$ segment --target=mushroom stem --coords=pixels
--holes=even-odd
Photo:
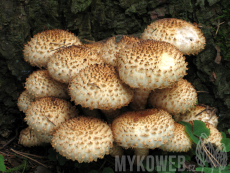
[[[106,117],[107,121],[109,124],[112,123],[113,119],[117,117],[117,116],[121,114],[121,110],[119,109],[114,109],[116,110],[110,109],[108,110],[101,110]]]
[[[145,159],[147,155],[148,157],[149,152],[149,149],[147,148],[135,148],[134,150],[134,154],[136,157],[134,163],[134,164],[138,165],[140,163],[137,161],[141,161],[143,156]]]
[[[147,102],[147,100],[151,91],[151,90],[142,89],[140,88],[136,88],[134,91],[134,96],[133,100],[130,104],[131,109],[136,110],[138,110],[145,109]]]
[[[112,157],[118,156],[121,157],[123,155],[124,151],[122,147],[116,144],[118,143],[114,142],[113,145],[113,146],[114,147],[110,148],[109,153]]]
[[[100,113],[98,109],[94,109],[90,110],[89,108],[82,108],[82,110],[85,116],[88,116],[98,118],[100,119],[101,117]]]

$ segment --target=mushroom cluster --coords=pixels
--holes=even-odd
[[[188,55],[200,52],[204,48],[205,40],[199,28],[179,19],[163,19],[154,22],[147,27],[140,39],[124,35],[119,41],[115,36],[103,41],[82,45],[77,36],[62,30],[49,30],[36,34],[24,47],[24,58],[33,65],[43,69],[35,70],[27,79],[25,85],[26,90],[18,97],[18,108],[26,114],[25,120],[29,127],[21,131],[19,143],[25,146],[32,146],[50,143],[54,149],[66,158],[83,162],[95,161],[99,158],[103,158],[105,154],[120,155],[124,152],[122,148],[135,148],[135,154],[142,155],[147,155],[149,149],[159,148],[166,151],[188,151],[191,147],[192,142],[186,133],[184,127],[176,122],[180,120],[192,121],[197,118],[194,114],[194,106],[197,101],[197,94],[195,89],[188,81],[182,78],[186,75],[187,65],[184,55]],[[210,128],[216,128],[217,116],[210,121],[202,114],[200,119],[206,123],[211,123]],[[90,116],[91,114],[99,114],[92,111],[101,110],[102,118]],[[89,112],[90,115],[83,115],[79,116],[79,112]],[[79,105],[80,111],[72,104]],[[210,142],[219,143],[210,138]],[[185,30],[190,32],[186,34]]]

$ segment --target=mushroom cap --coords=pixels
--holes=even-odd
[[[24,46],[24,48],[23,52],[25,61],[27,61],[33,66],[43,67],[46,68],[49,57],[57,50],[60,48],[67,46],[74,45],[81,45],[81,43],[77,36],[67,31],[66,31],[59,29],[55,29],[53,30],[46,30],[33,36],[29,42]]]
[[[92,64],[97,64],[104,63],[102,59],[101,59],[96,51],[92,51],[91,49],[86,48],[83,46],[71,46],[69,47],[61,50],[52,55],[49,60],[47,66],[47,68],[51,77],[60,82],[68,84],[71,77],[73,77],[77,75],[81,69],[83,69],[89,65]]]
[[[37,131],[33,131],[33,132],[36,136],[38,140],[45,144],[50,143],[51,143],[52,135],[50,134],[45,134],[40,131],[39,132]]]
[[[223,137],[222,138],[222,133],[220,132],[219,131],[216,127],[211,124],[207,123],[205,123],[207,128],[210,129],[210,133],[209,137],[203,140],[203,142],[204,144],[211,143],[215,145],[219,150],[222,150],[223,147],[221,141]]]
[[[116,39],[115,41],[116,37],[114,36],[108,39],[103,43],[102,43],[100,51],[100,53],[99,53],[101,58],[102,58],[105,63],[113,66],[117,66],[117,59],[115,55],[116,55],[116,54],[119,50],[117,46]]]
[[[91,65],[80,71],[77,76],[73,77],[69,84],[69,94],[71,97],[71,101],[74,101],[76,105],[80,104],[83,107],[87,107],[90,109],[96,109],[96,108],[104,110],[115,109],[121,108],[123,106],[127,106],[133,98],[133,92],[130,87],[122,83],[118,76],[118,75],[113,66],[105,64],[94,64],[96,65]]]
[[[145,89],[152,90],[156,88],[165,88],[171,85],[178,80],[183,77],[186,73],[187,67],[186,69],[187,64],[183,55],[177,48],[169,43],[151,40],[145,40],[135,44],[132,48],[120,50],[119,54],[118,63],[118,69],[121,80],[133,88],[140,88]]]
[[[183,20],[174,18],[167,18],[163,19],[157,20],[151,23],[145,30],[142,35],[142,39],[146,40],[147,39],[151,39],[155,40],[168,42],[172,44],[178,48],[184,55],[196,54],[200,52],[205,47],[206,41],[201,31],[197,26]]]
[[[143,39],[140,39],[137,37],[122,35],[121,39],[120,40],[117,44],[118,50],[119,51],[122,49],[132,48],[133,44],[135,44],[141,41]],[[118,56],[119,58],[119,53],[117,53],[116,57]]]
[[[217,127],[218,123],[218,118],[216,114],[212,115],[212,117],[209,117],[211,116],[207,113],[208,112],[203,110],[207,109],[203,106],[197,105],[190,111],[185,112],[187,113],[182,114],[178,114],[174,116],[175,121],[180,122],[178,121],[183,121],[187,122],[191,121],[198,120],[209,123],[216,127]],[[196,114],[201,113],[198,115]]]
[[[185,126],[181,124],[177,123],[175,123],[174,135],[171,140],[167,143],[159,147],[161,149],[164,151],[173,152],[187,152],[192,146],[192,142],[189,136],[185,130]]]
[[[113,145],[113,138],[111,128],[103,121],[99,119],[90,117],[78,117],[69,120],[61,124],[61,126],[53,133],[53,137],[51,141],[51,145],[63,156],[74,161],[76,160],[81,163],[82,162],[88,162],[97,161],[97,158],[103,158],[105,154],[109,154],[109,150]]]
[[[31,102],[35,101],[35,96],[29,93],[28,90],[24,90],[20,95],[18,98],[17,103],[17,105],[20,111],[23,111],[25,113],[28,108],[29,105],[30,107]]]
[[[115,142],[119,145],[125,148],[130,148],[128,147],[137,148],[148,148],[153,149],[165,144],[172,138],[174,129],[174,121],[171,115],[167,112],[161,109],[148,109],[140,111],[133,111],[127,112],[119,116],[113,120],[112,125],[112,129]]]
[[[34,103],[33,101],[28,109],[25,114],[26,114],[25,120],[30,127],[36,132],[40,132],[46,134],[52,134],[55,129],[63,122],[78,115],[78,112],[74,105],[73,107],[70,102],[63,99],[52,97],[45,97],[37,99]]]
[[[22,130],[21,131],[19,136],[19,140],[18,143],[26,147],[39,146],[45,144],[40,140],[39,140],[33,130],[29,127],[26,128]]]
[[[184,79],[181,79],[168,88],[161,89],[157,89],[153,90],[149,96],[148,101],[151,106],[164,109],[170,113],[174,115],[175,115],[179,113],[184,113],[188,110],[190,110],[193,108],[197,101],[197,93],[194,87],[193,87],[191,83]]]
[[[65,84],[59,82],[52,78],[49,74],[48,70],[39,70],[35,71],[31,74],[29,76],[26,80],[25,84],[25,88],[29,91],[29,93],[35,96],[36,98],[41,97],[52,96],[66,99],[69,98],[68,91],[68,86]]]

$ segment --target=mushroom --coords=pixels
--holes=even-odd
[[[87,107],[90,109],[112,110],[118,109],[129,104],[133,97],[133,91],[119,79],[118,75],[113,66],[105,64],[94,64],[96,65],[91,65],[80,71],[77,76],[73,77],[69,84],[69,94],[71,97],[71,101],[74,101],[76,105],[80,104],[83,107]]]
[[[147,103],[147,97],[150,92],[149,90],[153,90],[159,87],[159,89],[168,87],[183,77],[186,73],[187,67],[186,69],[187,64],[183,55],[177,48],[169,43],[150,40],[145,40],[135,44],[130,48],[125,49],[121,49],[119,53],[118,64],[118,70],[120,78],[123,82],[127,84],[132,88],[137,88],[142,89],[142,93],[146,92],[146,93],[142,99],[143,101],[138,100],[134,102],[140,102]],[[139,107],[146,107],[144,105]]]
[[[47,68],[51,77],[60,82],[68,84],[71,77],[73,77],[77,75],[81,69],[83,69],[89,65],[92,64],[99,64],[104,63],[102,59],[101,59],[96,51],[92,51],[91,49],[86,48],[83,46],[71,46],[69,47],[61,50],[52,55],[49,60],[47,66]]]
[[[34,95],[36,98],[41,97],[52,96],[66,99],[69,98],[68,91],[68,86],[55,80],[49,75],[48,70],[38,70],[36,71],[35,71],[31,74],[29,76],[26,80],[25,85],[26,90],[32,95]]]
[[[90,117],[84,117],[80,116],[69,120],[61,124],[59,128],[53,133],[53,137],[51,141],[52,147],[63,156],[74,161],[78,161],[79,163],[84,162],[88,162],[97,161],[98,158],[103,158],[105,154],[109,154],[109,150],[113,145],[113,138],[111,128],[103,121],[99,119]]]
[[[101,48],[99,53],[101,58],[102,58],[105,63],[113,66],[117,66],[117,59],[115,55],[116,55],[116,54],[119,50],[117,46],[116,40],[115,42],[116,37],[114,37],[116,36],[112,37],[108,39],[103,43],[102,42]]]
[[[109,153],[112,157],[118,156],[121,157],[123,155],[124,151],[122,147],[116,144],[116,141],[115,143],[114,141],[113,146],[114,147],[110,148]]]
[[[115,142],[120,146],[124,148],[135,148],[135,154],[138,155],[144,156],[148,155],[149,149],[153,149],[157,148],[166,143],[173,137],[174,133],[174,121],[171,115],[167,112],[161,109],[148,109],[144,110],[136,111],[131,111],[124,113],[113,120],[112,125],[112,130]]]
[[[181,79],[168,88],[160,89],[156,89],[149,94],[148,103],[153,107],[155,107],[164,109],[170,113],[174,115],[181,113],[183,114],[187,111],[192,109],[196,103],[197,101],[197,93],[195,89],[192,85],[191,83],[184,79]]]
[[[222,133],[220,132],[219,131],[215,126],[206,122],[206,124],[205,122],[207,128],[210,130],[210,134],[209,137],[204,139],[203,142],[204,144],[211,143],[215,145],[219,150],[222,150],[223,148],[221,141],[223,137],[222,138]]]
[[[30,127],[36,132],[40,132],[48,135],[53,133],[56,128],[63,122],[78,115],[78,113],[77,109],[73,106],[72,106],[70,102],[63,99],[52,97],[44,97],[38,99],[34,102],[32,102],[25,114],[26,114],[25,120]]]
[[[21,131],[19,136],[19,140],[18,143],[26,147],[38,146],[43,145],[45,144],[40,140],[39,140],[37,136],[32,129],[33,128],[28,127],[22,130]]]
[[[145,40],[147,39],[151,39],[155,40],[168,42],[175,46],[185,55],[191,55],[198,54],[205,47],[206,41],[201,31],[197,26],[183,20],[174,18],[167,18],[163,19],[157,20],[153,22],[148,26],[147,27],[143,33],[141,38]]]
[[[46,30],[33,36],[29,42],[24,46],[24,48],[23,52],[25,61],[28,61],[32,66],[36,66],[42,68],[42,67],[46,68],[49,57],[57,50],[64,47],[74,45],[81,45],[81,43],[77,36],[67,31],[66,31],[59,29],[56,29],[52,30]]]
[[[29,93],[28,90],[24,90],[20,95],[18,98],[17,103],[17,105],[20,111],[23,111],[25,113],[28,108],[29,105],[30,107],[31,102],[35,101],[35,96]]]
[[[182,114],[178,114],[174,116],[175,121],[179,122],[180,121],[190,122],[191,121],[198,120],[209,123],[216,127],[217,127],[218,123],[218,118],[216,114],[211,115],[206,111],[206,107],[198,105],[197,105],[190,111],[185,112],[187,113]]]
[[[177,123],[174,124],[175,128],[174,131],[174,135],[169,142],[158,147],[164,151],[173,152],[187,152],[192,146],[192,142],[190,138],[185,130],[185,126],[181,124]]]

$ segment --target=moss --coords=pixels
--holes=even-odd
[[[79,12],[85,11],[87,7],[89,7],[92,1],[93,0],[72,0],[71,8],[71,12],[75,14]]]

